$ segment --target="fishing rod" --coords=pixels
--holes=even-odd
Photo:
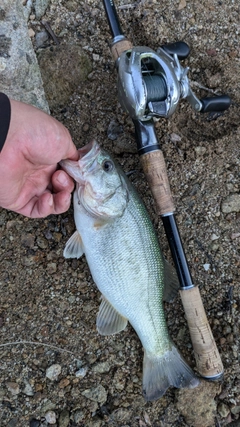
[[[143,169],[153,195],[156,204],[157,210],[161,217],[176,269],[180,284],[180,293],[189,329],[199,374],[206,379],[217,380],[223,376],[223,366],[203,305],[198,286],[194,286],[174,214],[175,208],[168,179],[165,160],[156,133],[154,125],[154,118],[168,118],[174,113],[181,98],[186,99],[195,111],[203,113],[208,112],[221,113],[229,107],[231,102],[227,95],[198,99],[191,89],[187,75],[188,69],[181,66],[180,61],[188,56],[190,52],[189,46],[183,41],[163,45],[156,52],[145,46],[134,46],[123,34],[113,0],[102,0],[105,10],[112,36],[111,51],[118,73],[118,92],[119,100],[123,108],[130,116],[134,124],[137,146]]]

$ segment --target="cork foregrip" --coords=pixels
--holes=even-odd
[[[132,48],[132,43],[129,41],[125,39],[124,40],[114,43],[111,47],[111,51],[113,58],[115,61],[120,57],[121,53]]]
[[[161,215],[175,212],[175,207],[173,201],[167,174],[167,170],[163,154],[161,150],[157,150],[141,155],[141,161],[143,169],[148,181],[151,190],[157,207],[157,212]]]
[[[198,287],[197,286],[191,289],[180,291],[182,301],[189,328],[194,351],[198,371],[202,377],[211,379],[218,378],[223,372],[223,365],[209,324],[206,315],[202,302]]]

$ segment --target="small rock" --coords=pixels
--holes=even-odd
[[[26,234],[22,236],[21,237],[21,244],[25,247],[33,248],[32,247],[34,246],[35,242],[35,235],[33,234]]]
[[[54,411],[49,411],[45,414],[45,418],[47,422],[47,423],[51,424],[55,424],[56,422],[56,415]]]
[[[48,248],[48,243],[45,239],[41,237],[37,237],[37,238],[36,242],[39,248],[44,249]]]
[[[14,382],[7,382],[6,385],[7,389],[13,394],[11,395],[16,395],[20,393],[20,389],[18,384]]]
[[[19,420],[16,418],[12,418],[7,425],[7,427],[17,427],[19,424]]]
[[[226,418],[228,415],[230,411],[228,407],[228,406],[223,403],[220,403],[218,406],[218,412],[221,417]]]
[[[107,135],[109,139],[114,140],[116,140],[117,139],[119,135],[123,133],[123,129],[121,125],[117,122],[114,120],[112,120],[109,124],[107,131]]]
[[[197,155],[197,156],[201,156],[205,154],[206,152],[206,147],[201,146],[197,146],[196,148],[195,146],[195,151]]]
[[[48,39],[49,38],[48,35],[47,31],[43,30],[45,31],[38,32],[35,37],[35,41],[36,45],[37,48],[42,47],[44,44]]]
[[[223,213],[240,212],[240,194],[230,194],[222,203],[221,208]]]
[[[68,427],[69,425],[70,419],[70,415],[68,410],[64,409],[60,414],[59,419],[59,427]]]
[[[214,232],[211,236],[211,240],[214,241],[218,239],[219,239],[219,235],[218,237]]]
[[[45,399],[41,409],[42,413],[47,413],[54,410],[55,408],[55,404],[49,400],[47,398],[46,402]]]
[[[100,60],[100,56],[97,54],[93,54],[93,61],[99,61]]]
[[[70,383],[69,379],[67,378],[65,378],[60,381],[58,386],[60,387],[58,388],[63,388],[67,387]]]
[[[5,396],[5,392],[3,388],[0,387],[0,401],[2,401],[4,396]]]
[[[102,373],[109,372],[110,368],[110,366],[109,362],[102,362],[97,364],[92,368],[93,372],[98,373]]]
[[[28,383],[26,383],[25,386],[24,390],[23,388],[23,393],[28,396],[33,396],[34,394],[34,392],[32,386]]]
[[[41,423],[41,421],[36,419],[32,419],[31,421],[30,419],[30,427],[39,427]]]
[[[186,0],[180,0],[180,2],[178,6],[178,10],[181,10],[185,8],[186,6]]]
[[[175,133],[171,133],[170,136],[170,138],[171,142],[176,143],[176,142],[180,142],[181,140],[181,136]]]
[[[102,385],[97,385],[99,386],[90,389],[86,389],[86,390],[82,392],[82,395],[91,400],[102,404],[106,402],[107,398],[107,393],[105,389]]]
[[[85,377],[88,371],[88,367],[84,367],[80,368],[77,372],[76,370],[75,374],[77,378],[81,378]]]
[[[129,420],[131,415],[130,416],[130,411],[124,408],[121,408],[121,407],[113,411],[111,415],[113,419],[116,423],[124,422]]]
[[[53,381],[58,379],[59,374],[60,376],[61,370],[61,366],[58,364],[53,364],[55,365],[52,365],[47,369],[46,373],[46,377]]]
[[[57,264],[53,262],[51,264],[50,262],[47,266],[47,269],[48,273],[52,274],[56,272],[57,270]]]
[[[84,132],[88,132],[90,130],[90,126],[89,123],[84,123],[82,127],[82,131]]]
[[[50,1],[51,0],[35,0],[34,4],[35,6],[35,14],[37,19],[40,20],[43,16],[45,13],[47,8],[48,8]]]
[[[205,271],[208,271],[210,267],[210,264],[207,264],[207,263],[203,265]]]
[[[221,73],[217,73],[214,75],[209,77],[208,82],[208,83],[211,88],[215,88],[220,86],[221,84]]]
[[[177,408],[181,414],[185,417],[186,423],[195,427],[212,427],[215,423],[216,409],[216,405],[215,398],[219,391],[220,386],[217,384],[204,381],[201,381],[198,387],[191,389],[182,389],[176,391],[177,401]]]
[[[84,412],[81,410],[76,410],[74,413],[74,420],[76,424],[77,424],[84,420],[85,416]]]
[[[239,405],[235,405],[231,407],[231,413],[235,415],[239,414],[240,412],[240,406]]]
[[[35,36],[35,32],[31,27],[28,31],[29,37],[32,38]]]

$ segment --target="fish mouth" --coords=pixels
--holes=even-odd
[[[79,156],[79,160],[75,161],[69,159],[61,160],[59,163],[63,170],[69,174],[76,182],[82,185],[85,183],[84,174],[91,172],[94,168],[96,159],[100,151],[100,147],[95,140],[93,140],[83,147],[78,150]]]
[[[79,152],[79,158],[78,163],[83,175],[84,175],[85,172],[90,173],[91,173],[95,166],[95,161],[98,156],[100,151],[100,147],[97,142],[94,140],[90,142],[85,146],[78,150]]]

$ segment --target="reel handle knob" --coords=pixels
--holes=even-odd
[[[231,100],[229,96],[225,95],[221,95],[221,96],[212,97],[208,97],[200,99],[201,105],[202,103],[202,107],[200,111],[201,113],[212,112],[219,112],[227,110],[231,104]]]
[[[182,41],[177,41],[179,42],[169,43],[162,46],[161,47],[166,53],[173,56],[175,54],[178,56],[179,60],[183,60],[187,58],[190,52],[190,48],[186,43]]]

